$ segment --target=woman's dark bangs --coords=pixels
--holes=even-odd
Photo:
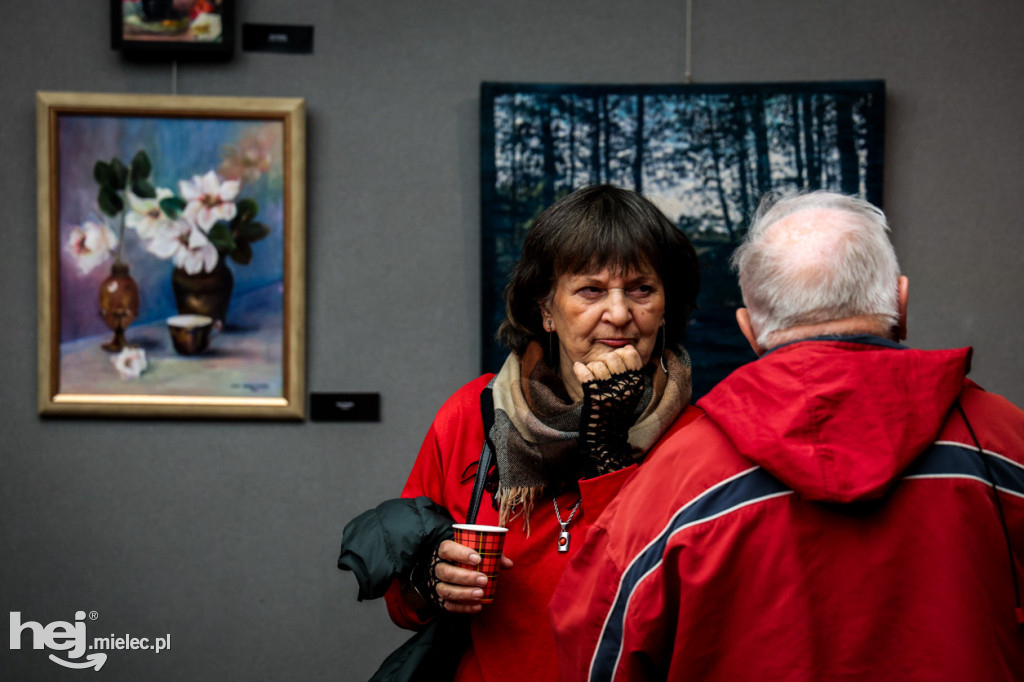
[[[588,229],[576,231],[566,245],[555,264],[556,275],[565,273],[575,275],[587,272],[596,272],[609,267],[619,275],[656,268],[658,250],[648,231],[631,228],[628,224],[605,224],[591,224]]]

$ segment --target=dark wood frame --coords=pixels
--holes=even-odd
[[[235,38],[235,0],[221,0],[221,9],[219,13],[221,18],[222,34],[221,40],[209,42],[184,42],[173,40],[160,40],[157,36],[144,39],[133,39],[124,37],[123,0],[110,0],[111,47],[131,59],[152,60],[223,61],[231,58],[234,50]]]

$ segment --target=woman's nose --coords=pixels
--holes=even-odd
[[[604,317],[607,322],[617,327],[621,327],[626,325],[630,321],[632,316],[627,297],[622,289],[611,289],[606,299],[607,304]]]

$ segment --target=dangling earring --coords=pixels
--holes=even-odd
[[[553,325],[550,319],[545,322],[545,328],[548,332],[548,362],[549,366],[553,366],[554,361],[553,350]]]
[[[666,327],[663,321],[662,330],[663,336],[661,354],[659,358],[661,368],[666,375],[669,374],[664,360],[664,355],[667,348],[667,336]]]

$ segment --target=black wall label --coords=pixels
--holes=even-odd
[[[311,421],[353,421],[380,422],[380,393],[312,393],[310,397]]]
[[[269,24],[259,24],[243,23],[242,28],[242,51],[254,51],[299,54],[309,54],[313,52],[313,26]]]

